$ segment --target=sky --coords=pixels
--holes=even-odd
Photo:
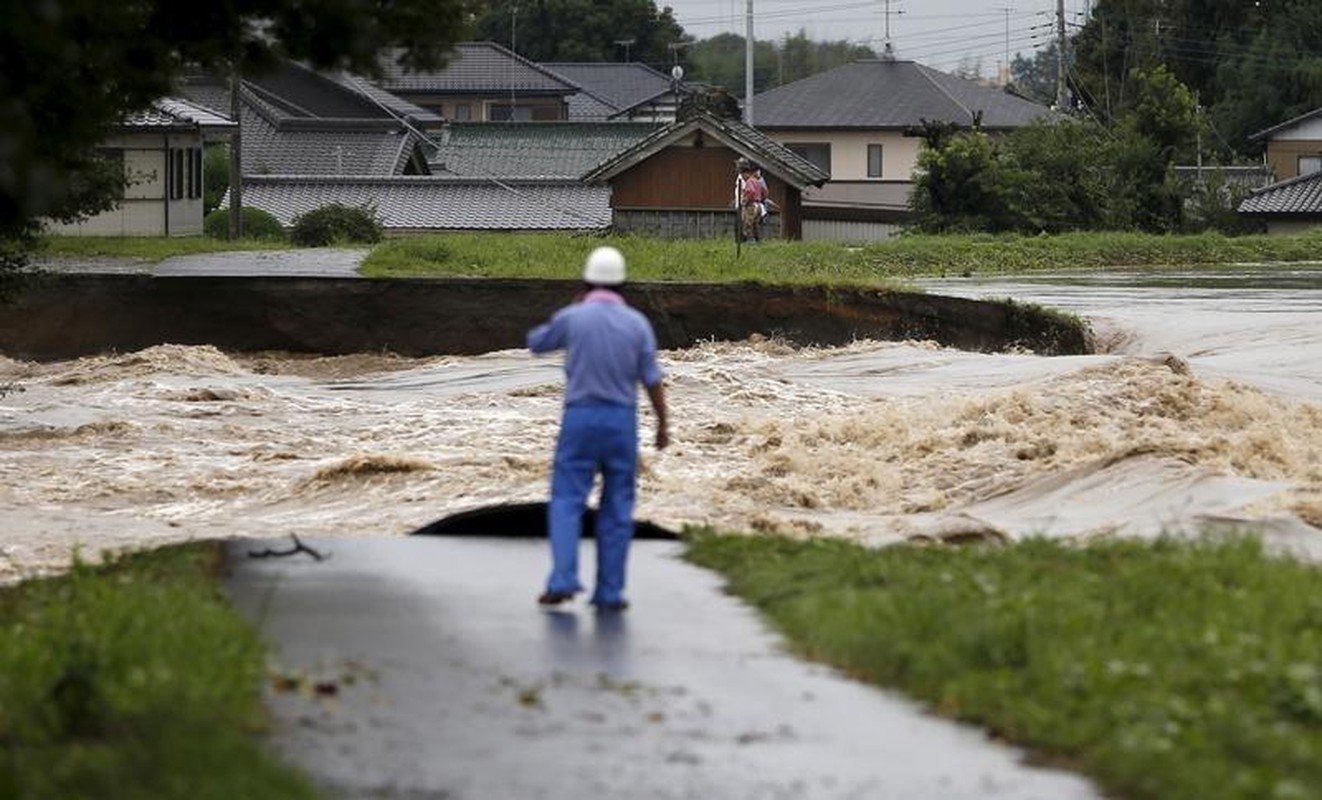
[[[1029,55],[1054,35],[1055,0],[890,0],[890,35],[897,57],[949,71],[969,64],[990,78],[1006,58],[1008,21],[1008,48],[1010,60],[1017,53]],[[885,36],[885,0],[754,0],[754,37],[760,40],[775,40],[804,28],[810,38],[819,40],[847,40],[864,43],[880,53]],[[747,0],[655,0],[658,8],[670,6],[687,33],[696,38],[707,38],[723,32],[745,33]],[[1091,0],[1065,0],[1067,25],[1082,24]]]

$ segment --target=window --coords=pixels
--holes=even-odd
[[[1301,175],[1322,171],[1322,155],[1312,155],[1308,156],[1298,156],[1298,173]]]
[[[454,121],[470,121],[472,117],[471,105],[467,103],[460,103],[455,105],[454,110]]]
[[[185,149],[173,149],[167,151],[169,199],[182,199],[185,195]]]
[[[191,158],[190,185],[189,198],[194,199],[203,197],[203,152],[201,148],[192,148],[190,151]]]
[[[516,105],[512,107],[508,104],[498,104],[490,106],[489,115],[489,121],[532,121],[533,117],[533,109],[528,106],[520,106]]]
[[[867,176],[870,178],[881,178],[883,173],[882,144],[867,144]]]
[[[831,170],[831,143],[787,143],[786,147],[821,169],[830,176]]]

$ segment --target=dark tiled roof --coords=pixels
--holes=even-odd
[[[124,127],[164,129],[234,128],[234,123],[227,116],[181,98],[169,97],[159,99],[148,108],[125,115],[121,123]]]
[[[505,48],[490,42],[456,44],[445,67],[435,71],[425,72],[408,72],[398,62],[400,50],[388,50],[382,60],[382,77],[378,82],[381,87],[393,93],[461,94],[468,93],[503,93],[511,91],[548,95],[566,95],[578,91],[578,87]]]
[[[981,111],[984,128],[1020,127],[1050,112],[1045,106],[908,61],[866,60],[854,62],[765,92],[753,98],[754,124],[761,128],[841,128],[900,129],[919,126],[923,120],[953,122],[971,126],[975,114]]]
[[[1241,214],[1260,215],[1296,215],[1313,217],[1322,216],[1322,172],[1314,172],[1264,187],[1255,191],[1241,202],[1237,209]]]
[[[420,138],[393,121],[370,121],[362,122],[280,117],[258,98],[245,95],[242,142],[244,174],[351,175],[371,175],[384,176],[401,174],[421,142]]]
[[[332,202],[350,206],[372,206],[386,229],[483,230],[599,230],[610,226],[609,187],[590,187],[574,181],[543,182],[458,180],[435,177],[359,178],[330,178],[310,176],[264,176],[247,179],[244,186],[244,204],[267,211],[287,226],[299,215]]]
[[[1276,133],[1293,127],[1309,120],[1322,116],[1322,108],[1318,108],[1295,117],[1286,121],[1249,135],[1249,141],[1254,141],[1271,138]]]
[[[669,92],[671,88],[671,78],[642,63],[571,63],[555,62],[542,65],[614,107],[615,111],[625,111]]]
[[[278,107],[286,116],[339,119],[378,119],[389,116],[380,106],[362,93],[349,88],[332,77],[291,62],[283,62],[273,70],[246,78],[244,82],[257,88],[269,102]]]
[[[437,114],[396,96],[372,84],[367,79],[341,72],[327,76],[341,85],[364,96],[396,117],[408,120],[412,124],[426,128],[439,126],[444,122],[444,118]]]
[[[567,98],[568,117],[570,121],[599,122],[606,121],[617,115],[620,111],[617,107],[587,91],[581,91]]]
[[[644,123],[568,122],[537,122],[533,123],[452,123],[438,141],[438,147],[429,159],[433,173],[470,177],[535,178],[579,178],[608,159],[624,151],[656,130],[658,126]]]
[[[739,154],[756,162],[767,172],[801,189],[810,186],[819,186],[829,181],[829,175],[813,164],[755,129],[739,121],[718,118],[706,112],[653,129],[653,133],[585,175],[584,180],[592,182],[606,181],[696,131],[701,129]]]

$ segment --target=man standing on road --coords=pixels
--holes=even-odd
[[[557,311],[549,322],[531,330],[526,341],[533,354],[565,349],[566,386],[562,422],[554,458],[548,514],[548,527],[553,565],[539,604],[551,607],[572,599],[583,588],[578,579],[578,556],[583,514],[597,471],[603,475],[603,487],[596,521],[597,573],[591,603],[601,610],[622,610],[629,605],[623,594],[628,551],[632,537],[638,448],[637,405],[638,384],[645,388],[657,418],[655,446],[659,451],[668,445],[668,419],[654,331],[644,315],[627,305],[619,291],[626,278],[625,257],[614,247],[598,247],[587,257],[583,275],[586,291],[577,302]]]

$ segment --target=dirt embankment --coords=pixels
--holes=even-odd
[[[522,346],[525,332],[575,296],[580,287],[573,281],[470,279],[391,280],[273,277],[160,277],[126,274],[49,275],[10,305],[0,307],[0,347],[6,356],[44,360],[137,350],[165,343],[211,345],[230,352],[278,351],[332,355],[388,351],[408,357],[490,352]],[[1031,305],[859,288],[733,284],[638,283],[629,285],[630,301],[651,318],[663,349],[688,347],[705,340],[738,341],[757,333],[805,345],[841,345],[857,340],[929,340],[968,350],[995,351],[1022,348],[1045,354],[1077,354],[1091,351],[1084,323]]]

